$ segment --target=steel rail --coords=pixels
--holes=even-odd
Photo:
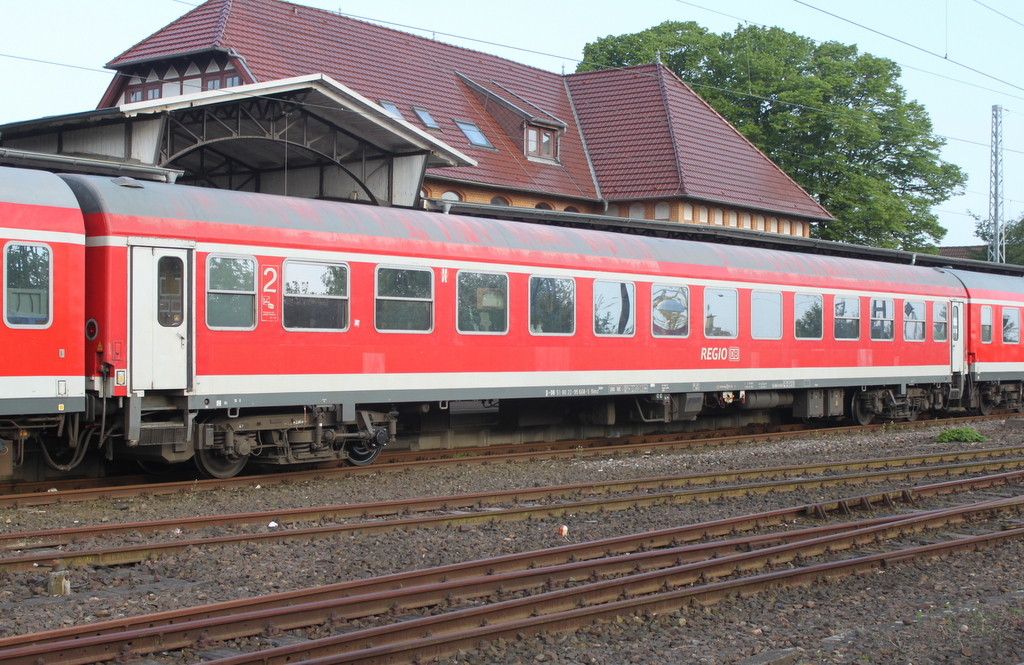
[[[1024,460],[1018,459],[1013,461],[983,462],[905,469],[891,469],[853,474],[690,489],[581,501],[430,516],[404,519],[375,521],[263,532],[106,548],[53,551],[0,558],[0,572],[26,570],[57,565],[67,567],[124,565],[184,551],[189,548],[265,541],[286,542],[320,539],[345,534],[371,534],[411,528],[432,528],[519,521],[537,518],[547,518],[681,503],[692,501],[744,496],[749,494],[844,486],[898,480],[907,480],[990,470],[993,466],[1001,469],[1024,466]],[[1018,471],[1011,475],[1024,478],[1024,471]]]
[[[455,598],[466,600],[543,588],[544,593],[413,621],[400,625],[371,629],[217,661],[225,663],[287,663],[345,649],[386,635],[388,642],[465,629],[464,615],[491,623],[525,618],[524,607],[534,614],[564,611],[584,603],[589,606],[613,602],[622,596],[656,593],[661,589],[700,584],[716,579],[826,554],[945,527],[965,521],[972,515],[991,514],[1013,509],[1020,513],[1024,498],[1016,497],[901,516],[891,516],[857,523],[819,527],[780,534],[767,534],[721,542],[641,552],[592,560],[577,560],[545,567],[521,566],[530,553],[520,557],[520,568],[510,573],[489,572],[474,578],[421,585],[391,584],[390,590],[352,595],[350,587],[341,598],[337,590],[330,601],[311,602],[243,613],[171,624],[146,621],[146,628],[92,636],[41,634],[31,645],[19,648],[0,643],[0,660],[9,665],[31,665],[40,661],[52,665],[81,665],[125,656],[125,645],[130,645],[131,655],[194,646],[198,640],[205,643],[263,633],[320,624],[336,615],[356,618],[443,604]],[[548,591],[556,582],[587,585]],[[489,561],[477,563],[478,572]]]
[[[170,532],[176,529],[197,529],[218,526],[239,526],[275,522],[283,524],[305,521],[395,516],[443,510],[481,509],[486,506],[542,500],[551,502],[578,496],[661,490],[681,486],[688,487],[759,478],[787,478],[855,469],[887,469],[995,458],[1002,455],[1024,453],[1024,445],[971,451],[959,451],[814,464],[784,466],[610,481],[423,498],[256,512],[74,527],[31,532],[0,534],[0,551],[60,547],[92,537],[137,532]],[[1010,457],[999,464],[1024,462]]]

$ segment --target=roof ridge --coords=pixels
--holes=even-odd
[[[233,4],[233,0],[222,0],[223,2],[219,18],[217,23],[216,36],[213,42],[213,46],[221,46],[225,35]]]
[[[673,71],[665,67],[668,71],[677,81],[691,92],[696,99],[712,113],[719,117],[724,125],[761,156],[763,160],[796,187],[826,215],[828,219],[834,219],[833,215],[815,198],[772,159],[741,132],[734,124],[729,121]]]
[[[672,73],[661,61],[654,63],[657,74],[659,89],[666,115],[671,147],[678,177],[678,194],[685,196],[688,191],[686,184],[686,176],[676,137],[675,124],[672,117],[673,113],[669,101],[666,83],[664,75],[665,71]]]

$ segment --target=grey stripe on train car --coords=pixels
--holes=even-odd
[[[66,184],[57,176],[48,172],[22,168],[0,167],[0,201],[17,204],[47,206],[78,209],[79,205],[76,198]]]
[[[769,283],[778,275],[816,276],[833,280],[831,286],[864,290],[863,280],[946,287],[962,290],[961,284],[951,275],[929,268],[746,247],[576,229],[400,209],[147,182],[126,188],[107,177],[63,175],[78,196],[86,213],[103,212],[127,215],[366,236],[504,249],[537,251],[557,255],[621,259],[636,264],[627,270],[643,273],[660,273],[658,263],[763,271]],[[604,266],[585,260],[576,263],[582,268],[600,269]],[[677,272],[681,275],[695,274],[684,267]],[[492,258],[498,262],[507,257],[502,254]]]

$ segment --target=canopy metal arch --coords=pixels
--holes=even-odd
[[[272,97],[258,96],[246,97],[213,106],[168,110],[158,160],[161,166],[184,167],[186,174],[180,182],[204,183],[208,186],[223,187],[226,179],[228,188],[237,189],[247,188],[264,173],[329,165],[336,167],[349,176],[371,203],[378,205],[388,205],[375,194],[366,181],[382,169],[390,167],[394,157],[428,153],[424,151],[395,154],[327,120],[315,113],[307,102],[308,91],[301,90]]]

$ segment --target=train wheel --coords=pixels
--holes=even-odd
[[[348,454],[347,464],[354,466],[363,466],[371,464],[379,455],[383,448],[381,445],[373,445],[365,441],[360,440],[356,440],[347,443],[345,447]]]
[[[856,424],[860,426],[867,426],[874,420],[875,414],[872,412],[864,409],[861,398],[862,391],[857,391],[852,397],[850,407],[850,413],[851,417]]]
[[[248,456],[234,457],[228,457],[208,449],[201,448],[196,450],[193,459],[198,470],[205,478],[218,478],[222,479],[234,477],[243,469],[248,460]]]
[[[906,417],[906,422],[914,422],[918,419],[920,415],[920,411],[915,408],[911,408],[909,413]]]
[[[994,404],[985,399],[985,395],[976,387],[971,390],[969,403],[974,406],[967,411],[973,415],[989,416],[993,409]]]

